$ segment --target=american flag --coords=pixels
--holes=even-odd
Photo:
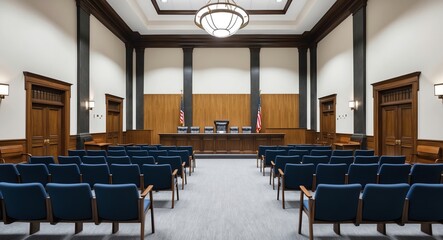
[[[183,96],[181,96],[180,111],[179,117],[179,121],[181,126],[184,126],[185,122],[184,111],[184,105]]]
[[[258,107],[257,118],[256,129],[256,133],[259,133],[262,127],[262,123],[261,120],[262,122],[261,109],[261,95],[259,95]]]

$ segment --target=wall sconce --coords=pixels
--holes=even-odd
[[[93,110],[93,109],[95,106],[95,102],[92,100],[88,101],[87,100],[86,105],[88,110]]]
[[[9,84],[4,84],[0,83],[0,99],[4,99],[4,97],[9,95]]]
[[[348,105],[350,106],[348,107],[352,109],[350,110],[357,110],[358,108],[358,101],[354,100],[350,100],[352,101],[349,101]]]
[[[439,99],[443,99],[443,83],[438,83],[440,84],[434,84],[434,94],[436,97],[437,95]]]

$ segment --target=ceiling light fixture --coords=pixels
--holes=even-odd
[[[214,3],[210,0],[207,4],[197,11],[194,21],[197,26],[203,29],[211,35],[217,37],[222,38],[230,36],[234,34],[240,29],[246,26],[249,22],[249,16],[245,10],[237,5],[234,0],[218,0]]]

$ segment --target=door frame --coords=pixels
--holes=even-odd
[[[123,143],[123,100],[125,99],[114,95],[109,94],[105,94],[106,112],[106,139],[108,139],[108,125],[107,127],[108,121],[107,122],[108,118],[109,111],[113,111],[109,108],[110,102],[112,102],[117,103],[119,106],[119,111],[118,109],[119,117],[119,123],[120,121],[119,128],[118,139],[119,143]]]
[[[67,155],[68,145],[69,147],[70,129],[70,112],[71,84],[58,80],[33,73],[27,72],[23,72],[24,76],[25,87],[26,95],[26,152],[32,152],[32,138],[31,119],[33,103],[32,92],[34,86],[38,86],[56,90],[63,92],[61,101],[63,106],[58,105],[61,109],[62,113],[61,122],[60,151],[61,149],[60,155]],[[49,101],[39,100],[41,104],[54,105]]]
[[[389,79],[379,82],[372,84],[373,88],[374,110],[374,147],[375,155],[381,155],[382,147],[383,142],[381,138],[382,124],[382,92],[410,86],[412,89],[411,95],[412,113],[413,116],[412,121],[412,152],[411,161],[415,160],[414,157],[416,151],[418,132],[418,101],[419,81],[419,77],[422,72],[414,72],[409,74],[408,74]],[[399,105],[403,102],[398,102]]]
[[[333,94],[319,98],[319,104],[320,120],[320,124],[319,129],[320,137],[319,139],[321,142],[322,138],[322,129],[323,111],[323,107],[322,109],[323,104],[327,103],[328,102],[332,102],[332,109],[331,109],[334,115],[333,120],[334,118],[334,138],[335,140],[336,128],[336,102],[337,94]]]

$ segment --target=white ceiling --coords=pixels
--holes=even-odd
[[[203,30],[199,28],[194,24],[193,15],[159,15],[150,0],[106,0],[133,31],[138,32],[143,35],[158,34],[206,34]],[[301,34],[312,29],[313,27],[330,8],[334,4],[336,0],[293,0],[286,14],[272,15],[250,15],[250,23],[244,28],[239,31],[238,34]],[[235,2],[246,10],[283,10],[287,0],[280,2],[273,0],[236,0]],[[165,3],[160,0],[156,0],[161,10],[197,10],[207,3],[209,0],[169,0]]]

